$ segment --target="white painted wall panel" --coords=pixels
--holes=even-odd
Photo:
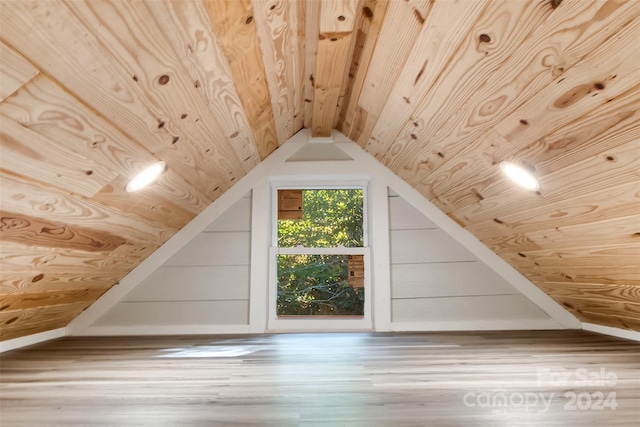
[[[419,322],[423,323],[454,322],[467,321],[465,322],[496,320],[505,322],[505,329],[508,329],[508,320],[539,320],[548,318],[547,314],[525,297],[521,295],[500,295],[494,296],[454,297],[430,298],[394,299],[392,303],[392,322]]]
[[[434,223],[422,214],[401,197],[389,197],[389,212],[390,230],[397,230],[424,229],[434,229],[438,228],[435,223]]]
[[[184,301],[162,302],[123,302],[117,305],[98,321],[97,326],[146,326],[199,325],[248,325],[248,300],[238,301]]]
[[[249,197],[243,197],[198,235],[130,292],[118,303],[92,325],[102,330],[110,328],[118,333],[131,329],[143,334],[148,330],[154,333],[164,330],[175,333],[177,327],[185,326],[185,334],[191,330],[188,326],[209,327],[221,327],[223,332],[225,325],[248,325],[249,313],[249,281],[251,210],[251,201]]]
[[[464,329],[471,330],[476,327],[493,329],[497,328],[510,329],[510,324],[517,324],[518,329],[529,324],[546,326],[549,316],[495,272],[406,201],[390,192],[389,200],[391,263],[391,292],[392,328],[399,330],[421,330]]]
[[[392,298],[422,298],[431,297],[518,294],[511,285],[482,263],[476,261],[470,262],[423,264],[393,264],[391,270],[392,284]]]
[[[218,231],[250,231],[251,223],[251,198],[247,196],[241,199],[231,208],[225,212],[215,221],[204,230],[205,232]]]
[[[233,232],[204,232],[200,234],[184,247],[163,265],[167,266],[240,265],[248,265],[250,253],[250,232]]]
[[[440,229],[421,229],[417,230],[393,230],[390,235],[391,245],[391,264],[423,263],[469,261],[475,261],[478,259],[461,245]]]
[[[186,298],[193,300],[221,300],[242,299],[249,300],[249,266],[182,266],[180,267],[162,267],[151,274],[148,278],[125,297],[123,301],[129,302],[138,301],[176,301]]]

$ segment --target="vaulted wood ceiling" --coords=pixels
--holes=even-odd
[[[583,321],[640,331],[640,1],[535,0],[472,1],[438,0],[364,0],[88,1],[5,1],[0,3],[1,260],[0,326],[2,340],[62,327],[303,126],[319,137],[336,128],[359,144]],[[501,160],[515,160],[535,171],[543,187],[537,194],[516,188],[504,180],[497,165]],[[134,196],[124,192],[125,183],[137,170],[157,159],[166,160],[169,169],[158,184]]]

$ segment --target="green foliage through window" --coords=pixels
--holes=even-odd
[[[278,247],[294,247],[298,246],[311,247],[336,247],[340,245],[347,247],[360,247],[364,246],[363,235],[363,192],[359,189],[328,189],[324,190],[303,190],[303,218],[291,220],[278,220]]]
[[[348,282],[348,255],[278,255],[278,285],[277,312],[279,316],[288,315],[364,315],[364,288],[353,288]]]

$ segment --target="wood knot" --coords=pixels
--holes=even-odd
[[[597,90],[601,90],[605,89],[605,85],[603,83],[599,82],[595,83],[594,83],[593,87]]]
[[[363,9],[363,13],[365,17],[369,19],[373,18],[374,15],[372,10],[368,7],[366,5]]]
[[[33,277],[31,281],[33,283],[35,283],[42,280],[44,278],[44,274],[41,273]]]
[[[253,16],[249,16],[245,21],[245,25],[246,23],[247,25],[252,23],[253,19]]]
[[[503,224],[505,223],[501,220],[497,218],[494,218],[493,221],[499,224]]]
[[[562,0],[552,0],[550,1],[552,9],[555,9],[561,4]]]
[[[613,161],[616,159],[612,156],[607,156],[604,158],[608,161]]]
[[[520,123],[524,125],[528,125],[528,121],[524,119],[522,119],[521,118]]]
[[[521,257],[526,258],[526,255],[520,252],[518,252],[518,255]]]
[[[479,41],[482,43],[488,43],[491,41],[491,37],[487,34],[484,33],[479,36]]]
[[[346,17],[345,19],[345,16],[341,15],[337,17],[338,21],[342,21],[341,22],[345,21]]]
[[[170,78],[168,75],[164,74],[159,77],[159,84],[161,85],[165,85],[169,82]]]

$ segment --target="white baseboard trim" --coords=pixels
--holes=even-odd
[[[71,333],[70,336],[142,336],[159,335],[202,335],[225,334],[249,334],[249,325],[169,325],[157,326],[143,325],[141,326],[95,326]]]
[[[0,353],[17,349],[66,336],[66,327],[56,329],[26,336],[8,340],[0,342]]]
[[[512,320],[508,321],[500,320],[465,321],[421,322],[391,322],[391,330],[397,332],[417,332],[421,331],[425,332],[448,331],[486,331],[490,330],[497,331],[520,330],[557,330],[568,329],[553,319],[543,319],[539,320]]]
[[[640,332],[612,327],[583,322],[582,325],[583,330],[589,331],[612,336],[626,339],[640,342]]]

